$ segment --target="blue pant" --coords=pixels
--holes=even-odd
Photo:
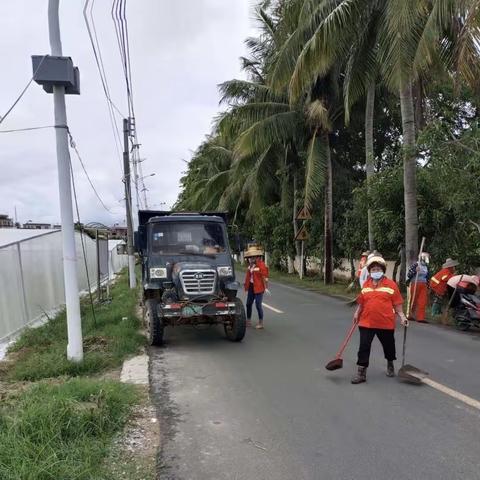
[[[253,285],[250,285],[247,296],[246,308],[247,310],[247,319],[250,320],[252,315],[252,308],[254,301],[255,303],[258,314],[260,320],[263,320],[263,309],[262,305],[263,297],[263,293],[255,294],[253,289]]]

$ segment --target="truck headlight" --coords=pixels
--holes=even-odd
[[[216,268],[219,276],[222,277],[226,277],[233,276],[233,270],[231,266],[221,266]]]
[[[150,278],[167,278],[167,269],[165,268],[150,268]]]

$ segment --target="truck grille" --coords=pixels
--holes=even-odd
[[[185,270],[180,273],[180,276],[182,286],[186,294],[213,294],[215,290],[216,270]]]

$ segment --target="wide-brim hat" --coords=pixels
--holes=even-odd
[[[459,262],[450,258],[448,258],[442,266],[442,268],[451,268],[459,265]]]
[[[255,246],[256,247],[249,247],[245,253],[244,256],[246,258],[252,257],[263,256],[264,255],[264,251],[259,247]]]
[[[366,264],[367,270],[370,271],[370,268],[374,265],[372,264],[377,264],[381,266],[384,271],[386,271],[386,263],[383,257],[377,255],[370,258],[368,260]]]

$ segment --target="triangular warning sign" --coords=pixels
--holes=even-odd
[[[308,220],[312,218],[311,214],[308,208],[307,207],[303,207],[299,212],[296,217],[296,220]]]
[[[303,241],[308,240],[309,236],[309,235],[305,226],[304,224],[300,229],[295,237],[295,241]]]

